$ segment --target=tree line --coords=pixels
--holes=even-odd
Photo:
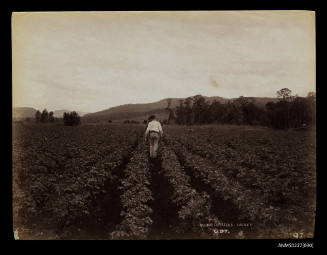
[[[42,112],[42,114],[38,109],[35,114],[35,118],[36,122],[46,123],[47,122],[54,122],[55,120],[54,114],[53,111],[48,112],[47,109],[44,109]]]
[[[41,113],[38,109],[35,114],[35,118],[36,122],[41,123],[52,123],[56,121],[58,119],[54,117],[54,113],[52,111],[48,112],[47,109],[44,109]],[[80,124],[80,117],[77,112],[73,111],[74,112],[64,112],[63,117],[63,119],[64,125],[69,126],[75,126]]]
[[[206,102],[204,96],[198,95],[181,100],[179,105],[175,109],[175,123],[185,125],[202,124],[211,124],[215,123],[220,124],[255,125],[261,125],[279,129],[297,128],[306,125],[311,125],[315,124],[315,118],[316,114],[315,110],[316,102],[316,97],[315,93],[311,92],[305,97],[293,96],[291,90],[285,87],[277,92],[277,98],[280,99],[276,102],[268,102],[264,108],[260,108],[251,100],[242,96],[232,101],[229,101],[224,104],[214,100],[212,103]]]

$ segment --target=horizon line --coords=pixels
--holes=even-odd
[[[164,100],[171,99],[184,99],[198,95],[200,95],[204,97],[217,97],[228,100],[235,99],[242,97],[247,98],[267,98],[276,99],[279,97],[263,96],[246,96],[230,97],[214,96],[210,96],[199,94],[197,94],[193,96],[181,97],[167,97],[156,101],[139,103],[124,103],[119,105],[115,105],[110,107],[104,108],[101,110],[91,111],[71,110],[66,109],[62,108],[61,109],[51,110],[52,111],[61,111],[63,110],[81,112],[87,114],[99,112],[113,108],[118,107],[125,105],[134,105],[147,104],[156,103]],[[33,109],[41,111],[35,107],[31,106],[16,106],[12,105],[12,109],[17,108],[33,108]],[[44,109],[47,109],[48,111],[47,107],[42,107],[44,111]],[[298,97],[306,97],[304,96],[299,96],[298,94]],[[311,91],[307,92],[308,93]]]

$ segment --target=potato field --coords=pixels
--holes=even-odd
[[[221,125],[193,126],[163,125],[164,136],[160,143],[158,159],[149,160],[149,149],[143,138],[146,125],[118,124],[85,124],[75,127],[52,124],[17,124],[13,123],[13,200],[14,230],[20,239],[213,239],[304,238],[313,236],[314,231],[316,188],[316,154],[315,133],[311,131],[278,131],[262,127]]]

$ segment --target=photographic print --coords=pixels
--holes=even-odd
[[[114,11],[56,12],[12,12],[12,141],[13,231],[16,240],[79,240],[228,239],[296,239],[313,238],[315,227],[316,195],[316,92],[315,11]]]

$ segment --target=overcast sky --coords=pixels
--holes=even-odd
[[[287,87],[300,96],[304,96],[310,91],[315,91],[315,18],[313,12],[294,11],[252,12],[79,12],[15,13],[12,21],[13,29],[13,107],[22,106],[53,110],[64,109],[88,112],[94,112],[122,104],[151,102],[170,97],[184,97],[199,94],[207,96],[219,96],[229,98],[243,96],[275,97],[277,90]]]

